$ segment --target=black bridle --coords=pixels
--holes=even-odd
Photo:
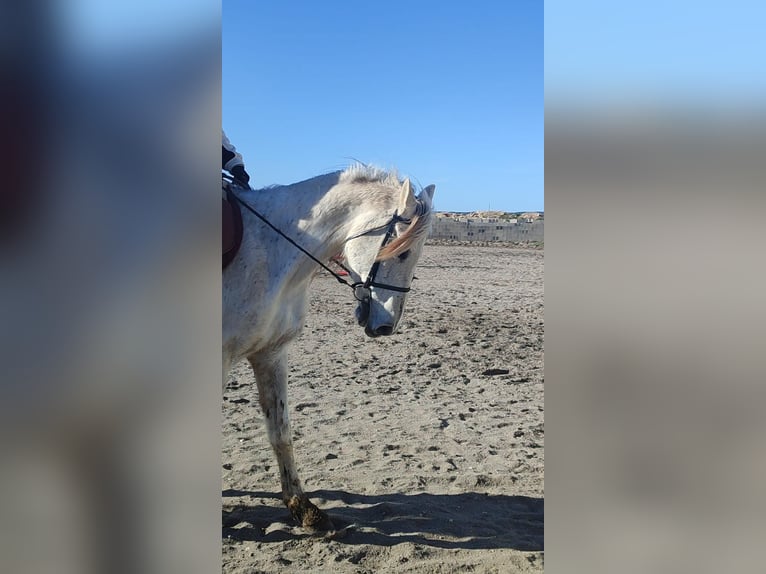
[[[371,287],[405,293],[410,291],[412,287],[401,287],[374,281],[379,268],[381,261],[376,258],[366,278],[363,282],[350,283],[275,226],[264,216],[233,193],[233,196],[239,204],[256,216],[273,230],[316,263],[331,274],[339,282],[351,288],[356,299],[361,302],[371,299]],[[408,223],[412,220],[400,217],[396,211],[387,223],[348,238],[347,241],[372,233],[386,227],[386,232],[378,252],[386,246],[395,233],[397,223]],[[342,269],[351,274],[352,272],[341,264],[336,262]],[[231,179],[242,187],[238,181]]]
[[[357,282],[350,285],[354,290],[354,297],[361,302],[371,298],[371,288],[374,287],[386,290],[405,293],[410,291],[411,287],[401,287],[374,281],[381,263],[377,256],[364,282]],[[395,232],[396,224],[400,222],[408,224],[411,220],[402,217],[395,211],[392,217],[387,224],[364,232],[349,239],[351,239],[365,235],[380,229],[386,225],[387,229],[378,252],[379,252],[386,246],[393,236]],[[342,265],[338,264],[345,270],[350,273],[351,272]]]

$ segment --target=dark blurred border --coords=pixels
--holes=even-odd
[[[2,185],[0,189],[0,438],[0,572],[211,572],[220,570],[220,202],[217,189],[220,136],[220,5],[216,2],[61,2],[30,0],[3,4],[0,20],[2,147]]]

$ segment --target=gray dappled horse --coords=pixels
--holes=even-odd
[[[345,171],[322,175],[299,183],[256,191],[237,190],[236,195],[242,204],[244,234],[239,252],[223,274],[223,382],[234,363],[247,358],[253,369],[270,442],[277,456],[284,502],[298,523],[306,527],[330,529],[332,524],[324,513],[311,503],[303,491],[294,460],[287,404],[288,343],[298,335],[304,323],[310,286],[318,264],[277,232],[276,228],[320,261],[326,261],[339,253],[343,254],[358,304],[355,316],[369,337],[393,334],[399,324],[415,268],[431,225],[434,185],[427,186],[417,197],[408,178],[401,182],[396,174],[356,164]],[[248,204],[272,225],[268,225],[247,209]]]

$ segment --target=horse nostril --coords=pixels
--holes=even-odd
[[[387,336],[392,334],[393,332],[393,327],[389,325],[382,325],[384,326],[376,327],[375,332],[376,336]]]

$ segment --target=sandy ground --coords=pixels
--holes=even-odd
[[[512,248],[426,245],[398,335],[373,340],[366,337],[353,318],[355,304],[348,291],[327,274],[316,277],[306,329],[291,349],[289,394],[296,459],[303,483],[312,500],[327,512],[341,532],[332,538],[313,535],[294,525],[281,500],[275,458],[267,442],[252,375],[246,362],[234,367],[223,396],[223,571],[229,573],[286,572],[535,572],[543,570],[544,456],[543,361],[543,250]]]

